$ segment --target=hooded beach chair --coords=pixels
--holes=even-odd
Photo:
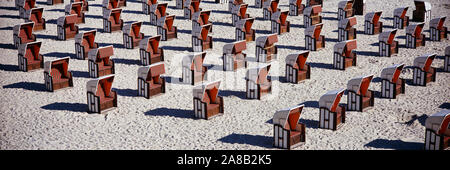
[[[67,40],[75,37],[75,35],[79,33],[79,28],[76,24],[78,20],[78,16],[75,14],[71,14],[73,15],[68,15],[58,18],[57,23],[57,36],[58,40]]]
[[[395,65],[387,67],[382,70],[380,78],[382,79],[381,90],[381,97],[384,98],[395,99],[397,95],[406,93],[405,92],[405,80],[401,78],[400,77],[401,72],[404,67],[404,64],[395,64]]]
[[[352,40],[357,38],[357,33],[356,28],[353,28],[353,26],[357,24],[357,20],[356,17],[348,17],[350,18],[345,18],[339,21],[338,24],[338,40],[339,42],[348,40]]]
[[[209,10],[205,11],[199,11],[195,13],[194,14],[192,18],[192,30],[195,30],[201,28],[201,26],[208,24],[211,24],[210,32],[212,32],[212,22],[210,21],[209,20],[211,12],[212,11]]]
[[[373,75],[366,75],[368,76],[363,76],[354,78],[348,81],[347,86],[347,111],[356,111],[361,112],[366,108],[373,106],[374,106],[374,92],[370,90],[369,91],[369,87],[373,77]]]
[[[155,63],[148,66],[140,67],[138,70],[138,96],[142,96],[148,99],[153,96],[160,94],[165,93],[166,88],[165,85],[165,81],[163,77],[160,75],[165,74],[165,70],[164,63],[162,62],[157,62],[159,63]]]
[[[38,41],[37,42],[33,42],[22,44],[18,47],[18,62],[19,70],[26,72],[37,69],[44,68],[44,57],[39,53],[40,51],[41,43],[43,42]]]
[[[413,10],[413,21],[418,22],[428,22],[431,18],[431,11],[432,7],[430,2],[426,2],[423,0],[416,0],[414,1],[415,7],[417,9]]]
[[[83,5],[81,6],[83,6],[82,10],[85,11],[89,11],[89,7],[88,0],[71,0],[71,3],[80,2],[82,2]]]
[[[336,43],[334,47],[333,67],[333,68],[343,70],[345,70],[347,67],[356,66],[357,59],[357,55],[355,51],[354,51],[357,47],[357,43],[356,39],[352,40],[349,40]]]
[[[109,9],[110,10],[114,9],[119,8],[119,0],[103,0],[102,3],[103,10]]]
[[[206,52],[201,52],[203,53],[196,53],[187,55],[183,57],[182,62],[182,82],[186,84],[189,84],[194,85],[198,82],[202,82],[207,79],[207,67],[202,65],[205,57],[206,57]]]
[[[395,9],[393,14],[394,16],[393,24],[394,28],[401,29],[403,29],[409,25],[409,16],[406,16],[408,8],[409,7],[400,7],[402,8],[397,8]]]
[[[313,25],[306,28],[305,31],[305,47],[307,50],[316,51],[320,49],[325,48],[325,37],[324,35],[320,35],[323,25],[324,24],[316,24],[318,25]]]
[[[112,86],[114,79],[115,74],[104,76],[91,80],[88,81],[86,86],[87,92],[87,98],[88,112],[93,113],[102,113],[102,112],[110,110],[117,106],[117,94],[116,92],[112,90]]]
[[[141,64],[145,66],[148,65],[164,61],[164,51],[163,49],[159,47],[160,39],[161,41],[161,37],[159,34],[158,36],[150,37],[144,39],[140,41],[140,58]]]
[[[317,5],[323,6],[323,0],[306,0],[306,7]]]
[[[437,18],[430,20],[430,40],[433,41],[440,41],[443,39],[447,39],[447,27],[444,27],[444,24],[446,17],[441,17]]]
[[[287,18],[289,11],[285,10],[287,11],[278,11],[272,14],[271,23],[271,32],[274,33],[281,35],[283,33],[291,32],[290,31],[290,23],[291,22],[287,21]]]
[[[151,6],[155,4],[159,4],[158,1],[159,0],[143,0],[141,1],[142,5],[142,12],[147,15],[151,14],[150,13],[150,10]]]
[[[124,26],[122,31],[123,33],[123,39],[124,47],[128,49],[132,49],[138,46],[139,46],[139,42],[144,38],[144,33],[142,33],[140,32],[142,24],[142,22],[133,22]]]
[[[33,33],[34,22],[26,22],[28,23],[24,23],[16,25],[13,28],[13,42],[15,47],[18,48],[21,44],[25,44],[31,42],[35,42],[36,40],[36,35],[34,34]]]
[[[157,35],[161,35],[161,39],[162,41],[166,41],[170,39],[177,38],[177,29],[174,25],[173,27],[175,16],[176,15],[167,15],[163,17],[162,17],[158,20],[157,31]]]
[[[270,2],[272,0],[259,0],[255,0],[255,7],[258,8],[263,8],[264,3],[266,3],[268,1]]]
[[[83,9],[83,3],[81,2],[73,2],[75,3],[71,3],[65,6],[65,15],[69,15],[76,14],[77,16],[77,20],[75,24],[78,24],[85,23],[85,17]]]
[[[122,9],[118,8],[109,10],[107,9],[103,10],[103,28],[104,32],[110,33],[116,31],[121,31],[123,28],[123,20],[121,19],[121,15]]]
[[[242,19],[240,20],[236,23],[235,38],[236,41],[245,40],[248,42],[255,41],[255,29],[253,29],[251,28],[255,19],[253,18],[249,18],[245,19]]]
[[[272,0],[268,1],[265,1],[263,5],[263,19],[266,20],[270,20],[272,18],[272,14],[278,11],[280,11],[279,7],[278,9],[279,1],[280,0]]]
[[[127,0],[118,0],[118,7],[126,7],[127,5]]]
[[[444,67],[444,71],[446,72],[450,72],[450,46],[448,46],[445,48],[445,52]]]
[[[337,19],[340,20],[354,16],[353,1],[349,0],[344,0],[346,1],[340,1],[338,4],[338,10]]]
[[[375,12],[367,13],[365,16],[365,22],[364,29],[364,33],[369,35],[373,35],[381,33],[383,29],[383,23],[379,21],[380,18],[382,14],[382,11],[377,11],[379,12]]]
[[[33,32],[34,31],[45,30],[46,28],[46,22],[44,18],[42,17],[43,15],[44,8],[33,8],[31,9],[26,11],[24,18],[25,18],[25,22],[34,22]]]
[[[160,3],[156,4],[153,4],[151,5],[149,10],[150,18],[150,25],[158,26],[157,25],[157,21],[162,17],[168,15],[168,13],[166,13],[166,8],[167,10],[168,3]]]
[[[406,29],[406,48],[416,48],[421,46],[425,46],[426,39],[424,34],[422,33],[424,28],[424,23],[421,23],[417,24],[409,25]]]
[[[425,132],[425,140],[424,149],[427,150],[448,150],[450,146],[450,110],[446,109],[445,109],[433,114],[426,119],[425,124],[426,131]]]
[[[336,90],[328,91],[327,93],[320,97],[319,102],[319,128],[335,130],[339,129],[345,122],[346,113],[346,109],[344,106],[340,105],[339,104],[340,101],[343,95],[344,95],[345,89],[340,89]]]
[[[274,147],[284,149],[292,149],[300,146],[304,144],[306,140],[306,128],[305,124],[298,122],[300,118],[304,105],[299,105],[293,107],[276,111],[274,115],[272,120],[274,127],[274,144],[273,142]]]
[[[247,68],[246,54],[242,52],[247,49],[246,48],[246,41],[244,40],[240,40],[242,41],[237,41],[233,43],[225,44],[223,47],[223,70],[226,71],[235,71],[240,68]]]
[[[176,9],[184,9],[185,6],[184,5],[186,1],[187,0],[176,0],[176,7],[175,5]]]
[[[88,56],[89,51],[92,49],[99,48],[98,43],[95,42],[96,30],[90,30],[92,31],[88,31],[80,33],[75,36],[75,47],[76,57],[83,60],[87,58]]]
[[[382,56],[386,56],[390,57],[393,54],[397,54],[399,45],[398,41],[394,41],[395,37],[397,30],[398,29],[396,29],[389,31],[380,33],[379,36],[379,55]]]
[[[289,82],[297,84],[299,82],[306,79],[310,79],[311,69],[310,70],[310,65],[306,63],[306,61],[309,55],[309,51],[302,51],[301,53],[293,54],[288,55],[285,60],[286,64],[286,69],[285,73],[286,81]]]
[[[19,0],[18,2],[19,16],[20,18],[24,18],[25,16],[26,11],[27,11],[33,8],[36,8],[36,0]]]
[[[304,19],[303,17],[304,27],[306,28],[312,25],[314,25],[322,23],[322,16],[321,18],[322,7],[319,5],[314,5],[316,6],[312,6],[306,7],[303,13]]]
[[[202,11],[202,8],[199,7],[201,1],[199,0],[187,0],[185,1],[184,10],[184,18],[190,20],[192,20],[192,17],[195,12]]]
[[[231,9],[232,19],[232,25],[235,26],[236,26],[237,22],[243,19],[249,18],[251,16],[245,12],[247,12],[248,4],[239,4],[241,5],[237,5],[233,6],[232,11]]]
[[[352,0],[353,2],[354,15],[364,15],[365,7],[365,1],[367,0]]]
[[[257,62],[262,62],[264,63],[269,62],[273,59],[276,59],[278,51],[277,52],[277,47],[274,43],[278,42],[278,35],[276,34],[268,34],[270,35],[262,36],[258,37],[256,40],[256,56]]]
[[[255,68],[251,68],[247,70],[245,80],[246,78],[246,98],[249,99],[256,99],[260,100],[264,95],[272,93],[272,84],[271,80],[268,76],[270,70],[271,64],[264,64],[261,66],[259,66]]]
[[[237,7],[235,6],[239,6],[243,4],[244,4],[243,0],[229,0],[228,3],[228,11],[231,12],[233,8]],[[216,0],[216,4],[217,2],[219,0]]]
[[[222,96],[218,96],[219,93],[220,81],[214,81],[195,86],[193,89],[193,105],[194,117],[196,118],[203,119],[207,119],[207,120],[216,116],[223,115],[224,111],[224,101]]]
[[[431,66],[433,61],[436,56],[436,54],[425,54],[414,59],[413,72],[413,84],[415,85],[426,86],[427,83],[436,81],[436,68],[435,68]]]
[[[64,0],[47,0],[47,5],[53,5],[60,4],[64,4]]]
[[[305,5],[303,3],[302,5],[302,0],[289,0],[289,15],[294,16],[298,16],[299,14],[303,14],[303,10],[305,9]]]
[[[61,58],[50,61],[46,61],[44,64],[44,78],[46,89],[52,93],[55,89],[56,90],[68,87],[73,87],[73,83],[72,74],[69,70],[68,72],[69,61],[70,57],[63,57],[65,58]]]
[[[212,25],[213,24],[206,24],[202,26],[197,28],[198,29],[193,30],[192,35],[192,48],[194,52],[202,52],[208,49],[212,49],[213,47],[213,40],[212,36],[208,36],[209,30],[211,29]]]
[[[110,59],[111,56],[114,55],[113,47],[111,44],[110,46],[102,47],[94,49],[91,49],[88,54],[88,58],[89,60],[88,62],[89,76],[93,78],[97,78],[103,76],[113,74],[115,74],[115,69],[113,60]]]

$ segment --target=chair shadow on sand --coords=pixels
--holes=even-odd
[[[273,143],[273,137],[257,135],[242,134],[238,134],[234,133],[219,139],[218,141],[225,143],[236,144],[245,144],[262,147],[265,148],[273,148],[272,141]]]
[[[219,96],[227,97],[230,96],[235,96],[241,99],[247,99],[246,96],[246,92],[244,91],[240,91],[224,90],[220,90],[219,92]]]
[[[17,65],[0,64],[0,70],[7,71],[19,71],[19,69]]]
[[[407,142],[400,140],[396,140],[380,139],[376,139],[364,145],[366,147],[370,147],[384,149],[404,150],[419,150],[423,149],[424,145],[423,143],[413,142]]]
[[[165,108],[159,108],[147,111],[147,112],[143,113],[148,116],[166,116],[173,117],[190,119],[194,119],[194,115],[192,110],[188,110],[175,108],[167,108],[163,107]]]
[[[83,103],[73,103],[59,102],[55,102],[41,107],[42,109],[49,110],[59,110],[63,111],[80,112],[87,112],[88,110],[87,104]]]
[[[19,88],[27,90],[42,92],[44,92],[46,91],[45,86],[43,83],[27,82],[17,82],[19,83],[15,83],[3,86],[3,88]]]

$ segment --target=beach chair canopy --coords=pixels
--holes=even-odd
[[[144,39],[140,41],[140,49],[143,49],[148,52],[152,52],[154,53],[158,51],[159,45],[161,38],[161,37],[159,34],[158,36],[150,37]]]
[[[380,76],[382,79],[386,79],[392,82],[396,83],[401,73],[402,69],[403,69],[405,64],[397,64],[393,65],[383,69]]]
[[[247,19],[242,19],[237,22],[236,24],[236,28],[243,30],[246,32],[250,32],[251,30],[252,25],[255,19],[256,18],[245,18]]]
[[[107,9],[103,10],[103,19],[107,19],[107,20],[111,17],[113,17],[116,22],[119,22],[122,10],[121,8],[118,8],[109,10]]]
[[[36,0],[19,0],[19,6],[25,9],[30,9],[35,8]]]
[[[445,109],[433,114],[426,119],[425,125],[427,129],[431,129],[432,130],[439,135],[441,135],[450,136],[450,125],[449,127],[450,119],[450,110],[446,109]]]
[[[140,67],[138,70],[138,77],[143,79],[146,81],[148,81],[154,78],[159,78],[160,75],[165,74],[165,71],[164,62],[157,62],[159,63],[155,63],[148,66]]]
[[[109,96],[111,92],[112,86],[112,84],[114,80],[114,74],[110,75],[108,75],[100,77],[95,79],[89,80],[86,84],[86,88],[88,93],[89,92],[93,93],[98,96],[103,92],[105,96]]]
[[[437,18],[430,20],[430,26],[431,28],[435,28],[439,30],[442,30],[443,28],[446,17],[441,17]]]
[[[122,32],[123,30],[123,33],[131,36],[132,35],[136,37],[138,37],[140,33],[141,25],[142,27],[142,22],[133,22],[124,26]]]
[[[407,11],[409,7],[399,7],[401,8],[396,8],[394,11],[394,17],[396,16],[400,18],[405,18]]]
[[[143,0],[143,2],[144,2],[148,5],[158,4],[158,0]]]
[[[248,6],[248,4],[239,4],[241,5],[236,5],[232,7],[231,12],[233,14],[239,15],[240,16],[244,16],[246,13]]]
[[[295,130],[301,115],[302,110],[304,106],[305,105],[299,105],[289,108],[280,110],[275,112],[275,113],[272,120],[274,125],[279,125],[288,130]]]
[[[352,8],[353,2],[350,0],[346,0],[344,1],[340,1],[338,4],[338,9],[344,9],[348,8],[349,5],[351,9]]]
[[[315,6],[310,6],[304,9],[304,10],[303,14],[309,17],[315,15],[316,15],[322,12],[322,8],[321,5],[313,5]]]
[[[272,14],[271,19],[273,21],[279,21],[280,24],[285,25],[286,25],[287,15],[288,17],[289,11],[287,11],[289,10],[281,11],[282,10],[278,11]]]
[[[33,42],[22,44],[19,45],[18,50],[18,54],[23,56],[27,58],[29,57],[33,57],[35,58],[39,55],[40,49],[42,42],[38,41],[37,42]]]
[[[32,21],[37,20],[38,22],[41,18],[42,19],[44,8],[40,7],[42,8],[33,8],[29,10],[27,10],[24,16],[24,18],[25,18]]]
[[[102,7],[107,8],[110,6],[111,6],[111,10],[112,9],[118,8],[119,3],[117,2],[120,0],[103,0],[102,3]]]
[[[319,107],[324,107],[331,111],[331,112],[335,112],[343,95],[345,91],[346,90],[342,88],[340,89],[329,91],[327,93],[320,97],[319,102]]]
[[[263,8],[266,9],[271,9],[273,12],[278,8],[279,0],[266,0],[268,1],[264,1],[263,4]]]
[[[305,31],[305,36],[309,36],[315,38],[317,41],[319,37],[323,26],[323,24],[315,24],[317,25],[312,25],[306,28]]]
[[[278,42],[278,38],[277,34],[270,34],[266,36],[261,36],[256,39],[256,46],[264,47],[268,47],[273,45],[274,43]]]
[[[183,58],[182,62],[182,66],[198,72],[202,72],[203,62],[206,56],[206,52],[200,52],[202,53],[197,53],[185,55]]]
[[[383,32],[379,34],[379,41],[384,42],[388,44],[391,44],[394,40],[397,30],[398,29],[394,29],[394,30]]]
[[[289,4],[294,4],[298,7],[300,7],[302,3],[302,0],[289,0]]]
[[[161,17],[157,22],[157,26],[159,26],[165,28],[169,30],[172,30],[173,24],[174,23],[175,15],[168,15]]]
[[[436,54],[426,54],[415,58],[414,61],[414,66],[417,67],[421,68],[424,71],[428,71],[431,66],[431,65],[433,61],[436,56]]]
[[[302,51],[302,52],[294,54],[290,54],[286,57],[285,61],[286,63],[294,68],[301,70],[303,70],[305,66],[307,58],[309,55],[309,51]]]
[[[64,27],[66,25],[72,24],[73,26],[76,23],[77,19],[77,14],[73,14],[69,15],[66,15],[58,18],[57,23],[57,25]]]
[[[352,40],[349,40],[336,43],[334,47],[334,52],[336,52],[340,54],[344,54],[344,52],[346,56],[349,56],[349,52],[350,54],[352,50],[357,48],[357,43],[356,39]]]
[[[223,47],[223,53],[228,54],[235,54],[240,53],[246,49],[246,41],[244,40],[240,41],[238,41],[231,43],[225,44]]]
[[[357,20],[356,17],[348,17],[350,18],[345,18],[339,21],[338,24],[338,28],[342,28],[347,29],[351,28],[352,26],[357,24]]]
[[[368,90],[373,77],[373,75],[366,75],[368,76],[363,76],[354,78],[348,81],[347,88],[347,90],[350,90],[355,92],[359,95],[363,95],[364,96]]]
[[[382,11],[379,11],[375,12],[367,13],[365,16],[365,21],[370,21],[370,23],[374,23],[372,24],[378,23],[379,20],[382,14]]]
[[[199,6],[201,1],[199,0],[191,0],[193,1],[189,0],[184,1],[187,2],[188,5],[185,5],[185,7],[192,7],[193,11],[195,12],[200,11],[200,10]],[[191,2],[188,2],[189,1]]]
[[[193,31],[192,35],[203,40],[206,40],[208,36],[208,34],[212,26],[212,24],[205,24],[200,27],[196,27]]]
[[[194,97],[199,99],[203,102],[210,103],[216,103],[216,100],[218,96],[220,84],[221,81],[219,80],[216,81],[204,83],[193,88],[193,95]]]
[[[248,80],[257,84],[261,84],[266,82],[267,80],[268,82],[267,77],[270,70],[271,64],[264,64],[260,66],[255,68],[248,69],[246,73],[246,80]]]
[[[406,34],[410,34],[416,37],[420,37],[421,33],[422,35],[424,24],[426,23],[421,23],[417,24],[409,25],[406,29]]]
[[[150,7],[150,11],[155,13],[159,13],[162,16],[166,14],[166,10],[168,5],[168,3],[158,3],[156,4],[152,4]]]
[[[59,69],[57,68],[58,66],[63,70],[58,70],[63,72],[61,72],[61,74],[65,74],[67,77],[69,61],[70,57],[63,57],[65,58],[60,58],[50,61],[46,61],[44,64],[44,72],[46,72],[50,74],[48,75],[52,75],[52,73],[55,69]]]
[[[211,10],[206,10],[208,11],[199,11],[195,13],[194,14],[192,18],[194,20],[198,22],[203,25],[209,23],[209,19],[211,12]]]
[[[88,54],[88,59],[92,61],[97,61],[97,59],[109,58],[110,56],[114,55],[113,47],[114,46],[110,45],[109,46],[97,48],[95,49],[91,49]]]
[[[76,35],[75,38],[75,43],[83,44],[84,45],[85,43],[89,45],[90,47],[94,46],[96,33],[96,30],[92,30],[88,31],[82,32]]]
[[[32,35],[34,24],[34,22],[25,22],[27,23],[22,23],[14,26],[13,28],[13,32],[14,34],[19,36],[20,37],[24,36],[31,37]]]
[[[417,10],[421,10],[426,11],[431,10],[432,6],[431,5],[429,2],[425,2],[424,0],[415,0],[414,2],[416,9]]]
[[[81,15],[82,12],[83,2],[74,2],[72,3],[71,3],[65,6],[65,12],[70,14],[74,14]]]

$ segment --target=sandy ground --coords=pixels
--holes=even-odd
[[[207,51],[206,65],[210,65],[208,80],[222,80],[220,95],[224,96],[225,115],[209,120],[198,120],[193,118],[192,93],[192,86],[178,83],[174,81],[181,77],[181,59],[183,54],[187,54],[191,47],[191,21],[183,19],[182,10],[175,9],[175,1],[161,1],[169,3],[168,13],[176,15],[175,25],[178,29],[178,39],[160,43],[165,52],[166,66],[167,93],[151,99],[137,97],[137,70],[139,66],[139,49],[130,50],[122,48],[122,32],[102,33],[101,0],[89,1],[89,10],[86,14],[86,24],[79,25],[81,31],[98,29],[96,40],[101,46],[113,45],[115,50],[116,74],[113,89],[118,92],[118,107],[106,114],[87,114],[85,85],[89,78],[87,60],[71,59],[69,68],[74,76],[74,87],[50,93],[45,91],[43,75],[43,70],[28,72],[17,71],[17,51],[12,44],[12,26],[25,21],[18,17],[18,11],[14,7],[14,1],[0,1],[0,49],[2,54],[0,60],[0,149],[215,149],[272,149],[273,132],[272,117],[277,110],[300,104],[306,104],[299,121],[306,124],[306,144],[295,149],[306,150],[340,149],[351,150],[382,149],[423,149],[425,128],[424,124],[427,117],[443,108],[449,108],[450,90],[450,73],[442,72],[444,49],[450,40],[439,42],[427,42],[426,46],[415,49],[399,48],[399,54],[390,58],[377,56],[378,46],[378,35],[362,35],[364,16],[357,16],[358,44],[357,52],[358,60],[357,66],[341,71],[332,69],[333,46],[337,41],[337,0],[326,0],[322,14],[324,26],[322,34],[326,36],[326,48],[316,52],[311,52],[308,61],[312,67],[312,78],[296,85],[280,81],[284,76],[284,60],[287,55],[304,49],[304,37],[303,16],[288,16],[291,23],[291,32],[280,36],[277,44],[279,49],[278,59],[272,63],[271,75],[274,82],[274,93],[263,101],[245,99],[245,69],[241,69],[236,72],[223,72],[221,58],[223,45],[234,41],[234,28],[231,24],[231,14],[227,12],[227,4],[215,4],[212,0],[203,1],[200,6],[205,10],[212,10],[214,48]],[[427,53],[437,53],[438,57],[433,61],[433,66],[438,68],[437,81],[425,87],[406,85],[406,93],[393,100],[376,98],[375,107],[364,112],[348,112],[345,125],[337,131],[318,129],[319,110],[318,101],[321,96],[331,89],[346,88],[347,81],[354,77],[369,74],[379,77],[382,69],[391,65],[401,63],[411,66],[415,57]],[[48,6],[41,0],[36,5],[45,8],[44,17],[47,21],[47,30],[36,32],[38,41],[44,42],[40,52],[48,60],[69,56],[74,57],[74,40],[56,41],[56,19],[64,14],[64,5]],[[409,6],[408,14],[411,18],[414,5],[412,0],[381,1],[367,1],[366,12],[383,10],[381,21],[385,24],[384,30],[392,30],[393,10],[399,7]],[[128,0],[128,6],[123,8],[122,19],[128,23],[132,21],[144,21],[142,31],[147,36],[156,36],[156,26],[149,26],[149,16],[141,14],[141,3],[134,0]],[[256,37],[270,33],[270,21],[262,21],[262,9],[254,8],[254,0],[244,0],[250,5],[248,12],[255,19]],[[432,1],[432,18],[450,15],[450,0]],[[249,69],[255,66],[255,42],[247,44],[246,52],[250,57]],[[398,31],[396,39],[404,48],[405,38],[405,29]],[[371,90],[380,91],[381,85],[380,79],[376,78],[370,86]],[[412,79],[412,69],[408,67],[403,70],[401,78]],[[288,10],[288,0],[283,0],[279,8]],[[340,103],[346,103],[345,95]],[[430,29],[427,22],[424,30]],[[448,20],[445,25],[450,27]]]

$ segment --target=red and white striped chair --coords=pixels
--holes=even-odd
[[[75,36],[75,47],[76,57],[83,60],[87,58],[88,56],[89,51],[92,49],[99,48],[98,43],[95,42],[96,30],[90,30],[92,31],[88,31],[80,33]]]
[[[197,53],[189,55],[184,56],[182,62],[182,82],[186,84],[189,84],[194,85],[199,82],[203,82],[203,81],[207,80],[207,67],[202,65],[205,57],[206,57],[206,52],[201,52],[203,53]]]
[[[64,0],[47,0],[47,5],[53,5],[60,4],[64,4]]]
[[[109,10],[107,9],[103,10],[103,28],[104,32],[110,33],[116,31],[121,31],[123,28],[123,20],[121,19],[121,15],[122,9],[118,8]]]
[[[212,22],[209,21],[210,16],[211,12],[212,11],[209,10],[205,11],[199,11],[195,13],[194,14],[192,18],[192,30],[195,30],[200,28],[204,25],[209,24],[211,24],[210,32],[212,32]]]
[[[147,15],[151,14],[150,13],[150,7],[155,4],[158,4],[158,0],[142,0],[142,12]]]
[[[141,41],[140,42],[140,58],[141,64],[145,66],[148,65],[164,61],[164,51],[163,49],[159,47],[160,39],[161,41],[161,36],[159,35],[157,36],[146,38]]]
[[[247,68],[246,54],[242,52],[247,49],[246,48],[246,42],[247,41],[243,40],[241,41],[237,41],[233,43],[225,44],[223,47],[223,70],[226,71],[235,71],[240,68]]]
[[[44,68],[44,57],[39,53],[40,51],[41,43],[43,42],[38,41],[36,42],[32,42],[24,44],[21,44],[18,48],[18,62],[19,70],[26,72],[37,69]]]
[[[165,79],[160,76],[165,73],[165,69],[164,64],[163,62],[157,62],[159,63],[155,63],[148,66],[140,67],[138,70],[138,96],[142,96],[148,99],[153,96],[155,96],[164,93],[165,93],[166,88],[165,83]]]
[[[298,16],[299,14],[303,14],[303,10],[305,9],[305,5],[303,3],[302,5],[302,0],[289,0],[289,15],[294,16]]]
[[[389,31],[380,33],[379,36],[379,55],[382,56],[386,56],[390,57],[393,54],[397,54],[399,45],[398,41],[395,41],[395,35],[397,31],[397,29],[396,29]]]
[[[424,23],[421,23],[417,24],[409,25],[406,29],[406,48],[416,48],[421,46],[425,46],[426,39],[424,34],[422,33],[424,28]]]
[[[128,49],[132,49],[138,46],[139,46],[140,41],[144,38],[144,33],[142,33],[140,32],[142,24],[142,22],[133,22],[124,26],[122,31],[123,33],[123,41],[124,47]]]
[[[249,18],[245,19],[242,19],[240,20],[236,23],[235,38],[236,41],[245,40],[248,42],[255,41],[255,29],[253,29],[251,28],[255,19],[253,18]]]
[[[413,21],[418,22],[426,22],[430,20],[431,18],[431,11],[432,7],[430,2],[426,2],[423,0],[415,0],[414,2],[416,10],[413,10]]]
[[[413,72],[413,84],[415,85],[426,86],[427,83],[436,81],[436,68],[435,68],[431,66],[433,61],[436,56],[436,54],[425,54],[414,59]]]
[[[295,54],[291,54],[287,56],[285,60],[286,64],[286,69],[285,73],[286,81],[289,82],[297,84],[299,82],[306,79],[310,79],[311,70],[310,65],[306,63],[306,61],[309,55],[309,51],[302,51],[302,52]]]
[[[26,11],[24,18],[25,18],[25,22],[34,22],[33,32],[34,31],[45,30],[46,28],[46,22],[44,18],[42,17],[44,9],[45,8],[33,8],[31,9]]]
[[[81,2],[74,2],[76,3],[71,3],[65,6],[65,15],[70,15],[74,14],[77,15],[77,20],[75,24],[80,24],[85,23],[85,17],[83,9],[83,3]]]
[[[161,40],[164,41],[168,41],[166,40],[177,38],[177,27],[173,26],[175,15],[167,15],[163,17],[162,17],[158,20],[157,31],[157,35],[161,35]]]
[[[111,56],[114,55],[113,47],[111,44],[110,46],[102,47],[94,49],[91,49],[88,54],[88,60],[89,58],[88,65],[89,73],[90,77],[95,78],[111,74],[115,74],[115,69],[113,60],[110,59]]]
[[[438,18],[437,18],[430,20],[430,40],[433,41],[440,41],[445,39],[446,41],[447,37],[447,27],[444,27],[444,24],[446,17],[440,17]]]
[[[208,36],[208,35],[210,28],[211,30],[212,24],[206,24],[194,30],[192,30],[192,48],[194,52],[202,52],[208,49],[212,49],[213,47],[213,40],[212,36]]]
[[[290,32],[290,23],[291,22],[287,21],[287,18],[289,11],[285,10],[287,11],[278,11],[272,14],[271,25],[271,32],[274,33],[281,35],[281,34],[285,33]]]
[[[245,12],[247,12],[248,4],[239,4],[241,5],[237,5],[233,6],[232,11],[231,9],[232,19],[232,25],[235,26],[236,26],[237,22],[243,19],[251,18],[250,17],[250,15]]]
[[[103,10],[107,9],[111,10],[114,9],[119,8],[119,0],[103,0],[102,3]]]
[[[202,2],[199,0],[187,0],[185,1],[184,10],[184,18],[190,20],[192,20],[192,17],[195,12],[202,11],[202,8],[198,7],[200,6],[200,2]]]
[[[28,23],[24,23],[16,25],[13,28],[13,42],[15,47],[17,48],[22,44],[24,44],[37,41],[36,40],[36,36],[37,35],[33,34],[34,22],[26,22]]]
[[[271,79],[267,78],[270,70],[271,64],[265,64],[263,65],[255,68],[251,68],[247,70],[246,77],[245,76],[246,82],[246,98],[249,99],[256,99],[261,100],[262,97],[268,94],[271,94],[272,90],[272,84]]]
[[[426,120],[425,125],[426,129],[425,134],[425,142],[424,149],[427,150],[448,150],[450,145],[450,110],[446,109],[445,109],[433,114],[429,117]]]
[[[166,8],[167,10],[168,3],[159,3],[157,4],[152,4],[149,9],[150,19],[150,25],[158,26],[157,25],[157,21],[162,17],[168,15],[168,13],[166,13]]]
[[[75,25],[77,23],[78,19],[77,15],[75,14],[71,14],[73,15],[68,15],[58,18],[57,23],[57,36],[58,40],[67,40],[75,37],[75,35],[79,33],[79,27]]]
[[[322,7],[319,5],[313,5],[315,6],[310,6],[304,9],[303,13],[304,19],[303,17],[304,27],[306,28],[310,26],[322,23],[322,16],[321,18]]]
[[[325,37],[324,35],[320,35],[323,25],[324,24],[316,24],[318,25],[313,25],[306,28],[305,31],[305,47],[307,50],[316,51],[320,49],[325,48]]]
[[[445,48],[445,52],[444,67],[444,71],[446,72],[450,72],[450,46],[448,46]]]
[[[88,0],[71,0],[71,3],[78,2],[82,2],[83,6],[82,10],[85,11],[89,11],[89,7]]]
[[[397,8],[395,9],[393,14],[394,16],[393,24],[394,28],[400,29],[404,29],[405,27],[409,26],[409,17],[407,16],[406,15],[408,8],[409,7],[400,7],[402,8]]]
[[[205,83],[194,87],[193,90],[193,103],[194,117],[197,118],[201,119],[205,119],[207,120],[220,115],[223,115],[224,111],[224,101],[222,96],[218,96],[220,84],[220,81],[212,81],[214,82]]]
[[[36,8],[36,0],[19,0],[17,6],[19,10],[19,16],[20,18],[24,18],[26,11],[32,9],[32,8]]]
[[[276,34],[271,34],[266,36],[261,36],[256,39],[256,56],[257,62],[260,62],[265,63],[269,62],[273,59],[276,59],[278,51],[277,52],[277,47],[274,43],[278,42],[278,35]]]
[[[319,128],[327,129],[336,130],[342,127],[345,122],[346,113],[346,109],[344,106],[340,106],[339,103],[343,95],[344,95],[345,89],[340,89],[336,90],[328,91],[327,93],[320,97],[319,102]]]
[[[377,11],[379,12],[375,12],[367,13],[365,16],[365,22],[364,29],[364,33],[369,35],[373,35],[381,33],[383,29],[383,23],[379,21],[380,18],[382,14],[382,11]]]
[[[405,80],[399,77],[404,66],[404,64],[395,64],[395,65],[384,68],[381,73],[382,84],[381,85],[381,97],[384,98],[395,99],[397,95],[406,93],[405,92]]]
[[[366,75],[368,76],[363,76],[354,78],[348,81],[347,86],[347,109],[345,110],[352,111],[356,111],[361,112],[365,109],[369,107],[374,106],[374,93],[372,90],[368,90],[373,77],[373,75]]]
[[[265,1],[263,5],[263,19],[266,20],[270,20],[272,18],[272,14],[278,11],[280,11],[279,7],[278,9],[279,1],[280,0],[272,0],[268,1]]]
[[[106,111],[112,110],[115,107],[117,107],[117,94],[116,92],[112,90],[112,86],[114,79],[114,74],[110,75],[109,75],[101,77],[91,80],[88,81],[86,86],[87,92],[87,98],[88,112],[93,113],[102,113]]]
[[[367,0],[352,0],[353,2],[353,7],[355,16],[356,15],[364,15],[365,7],[365,1]]]
[[[356,28],[353,28],[353,26],[357,24],[357,22],[356,17],[352,17],[348,18],[345,18],[339,21],[338,24],[338,40],[339,42],[343,41],[352,40],[357,38],[357,33]]]
[[[272,119],[274,127],[274,141],[273,145],[278,148],[285,149],[292,149],[300,146],[304,144],[306,140],[306,128],[305,124],[298,122],[300,118],[304,105],[299,105],[293,107],[276,111]]]
[[[345,70],[347,67],[356,66],[357,60],[357,55],[355,51],[354,51],[357,47],[357,42],[355,38],[354,40],[350,40],[336,43],[334,47],[333,67],[333,68],[343,70]]]
[[[349,0],[343,0],[345,1],[340,1],[338,4],[338,12],[337,16],[338,20],[343,20],[341,19],[348,18],[354,16],[353,2]]]
[[[44,78],[46,89],[52,93],[55,89],[56,90],[68,87],[73,87],[73,83],[72,74],[68,69],[69,65],[69,61],[70,57],[66,57],[62,58],[50,61],[46,61],[44,64]]]

